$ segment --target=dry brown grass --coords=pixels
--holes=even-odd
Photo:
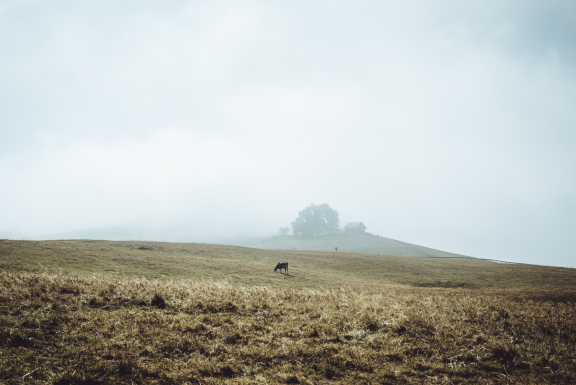
[[[576,310],[574,286],[565,287],[572,277],[561,269],[557,286],[547,277],[556,270],[531,268],[524,288],[511,287],[508,283],[485,285],[468,277],[473,288],[429,288],[387,283],[353,286],[354,279],[361,280],[361,273],[347,280],[349,288],[337,288],[334,280],[331,288],[313,288],[294,284],[294,278],[284,278],[278,286],[178,279],[152,280],[123,276],[41,268],[26,272],[25,256],[19,261],[6,259],[16,251],[1,254],[3,266],[0,270],[0,383],[104,384],[109,383],[190,383],[194,384],[245,383],[314,383],[390,383],[481,383],[576,383]],[[531,280],[546,282],[544,289],[528,287]],[[27,256],[44,252],[31,247]]]
[[[7,383],[29,382],[66,384],[133,383],[372,383],[573,383],[576,379],[576,355],[574,351],[576,331],[576,309],[574,304],[512,300],[506,297],[460,289],[409,289],[391,286],[380,293],[351,293],[340,290],[288,290],[265,287],[239,288],[217,283],[161,282],[82,276],[69,273],[16,273],[1,271],[1,290],[0,379]]]
[[[154,280],[190,279],[196,281],[217,281],[243,286],[265,286],[289,288],[347,288],[347,290],[380,291],[383,284],[399,284],[420,287],[431,287],[521,290],[541,292],[545,290],[552,292],[567,290],[576,291],[576,269],[572,269],[527,265],[502,264],[472,260],[463,260],[405,257],[368,254],[296,250],[265,250],[221,245],[147,242],[119,242],[78,240],[70,241],[12,241],[0,240],[0,267],[12,271],[38,271],[48,268],[62,268],[70,271],[90,273],[100,273],[121,277]],[[277,263],[286,261],[290,263],[289,276],[272,272]]]

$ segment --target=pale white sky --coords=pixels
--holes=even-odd
[[[111,226],[183,226],[200,238],[269,234],[291,223],[305,205],[327,203],[340,212],[341,222],[362,221],[371,233],[475,257],[575,267],[576,254],[571,247],[576,229],[576,129],[576,4],[572,1],[244,1],[0,1],[0,228],[29,236]]]

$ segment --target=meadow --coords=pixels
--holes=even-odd
[[[324,384],[519,383],[576,383],[576,269],[504,264],[471,260],[440,259],[296,250],[262,250],[230,246],[166,243],[85,241],[4,241],[0,242],[0,383],[104,384],[108,383],[145,384],[244,384]],[[289,261],[289,274],[273,273],[275,263]]]

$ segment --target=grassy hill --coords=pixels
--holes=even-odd
[[[497,263],[475,260],[402,257],[386,255],[296,250],[268,250],[219,245],[75,240],[71,241],[0,241],[0,383],[104,384],[111,383],[160,384],[341,384],[548,383],[568,384],[576,382],[576,269]],[[289,274],[273,273],[274,265],[282,260],[290,263]]]
[[[394,256],[423,257],[434,258],[464,258],[471,259],[472,257],[447,252],[369,234],[353,234],[342,233],[338,234],[328,234],[307,238],[291,238],[271,237],[266,239],[250,240],[236,242],[235,245],[266,249],[287,249],[329,251],[334,251],[337,246],[339,252],[363,253],[380,254]]]
[[[0,266],[12,270],[39,271],[43,268],[60,268],[77,272],[105,274],[121,277],[165,280],[184,279],[225,282],[235,285],[254,285],[299,288],[337,288],[344,287],[377,290],[384,285],[395,284],[425,287],[497,288],[515,290],[559,290],[572,287],[576,284],[576,270],[552,267],[516,264],[499,264],[476,259],[443,259],[326,251],[300,250],[269,250],[232,246],[208,244],[123,241],[69,240],[59,241],[16,241],[0,240]],[[289,275],[274,273],[273,269],[278,262],[289,262]]]
[[[341,233],[337,234],[328,234],[302,239],[271,237],[257,238],[223,239],[211,239],[206,242],[263,249],[270,249],[332,251],[337,247],[339,251],[347,252],[380,254],[400,256],[421,257],[456,258],[472,258],[472,257],[456,254],[369,234],[358,234]],[[40,240],[73,240],[77,239],[94,240],[128,241],[142,239],[157,242],[192,242],[191,234],[193,230],[185,228],[156,229],[143,227],[129,226],[85,230],[41,236],[34,238]]]

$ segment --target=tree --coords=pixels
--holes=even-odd
[[[280,227],[278,233],[281,236],[285,236],[289,233],[290,229],[289,227]]]
[[[315,207],[320,211],[320,215],[322,222],[322,229],[328,233],[331,234],[338,230],[340,224],[339,217],[339,213],[331,208],[328,204],[322,204]]]
[[[320,234],[324,232],[329,233],[335,232],[339,227],[339,213],[327,204],[316,205],[312,204],[302,210],[294,222],[292,222],[293,234],[296,236],[302,236],[306,237]]]

